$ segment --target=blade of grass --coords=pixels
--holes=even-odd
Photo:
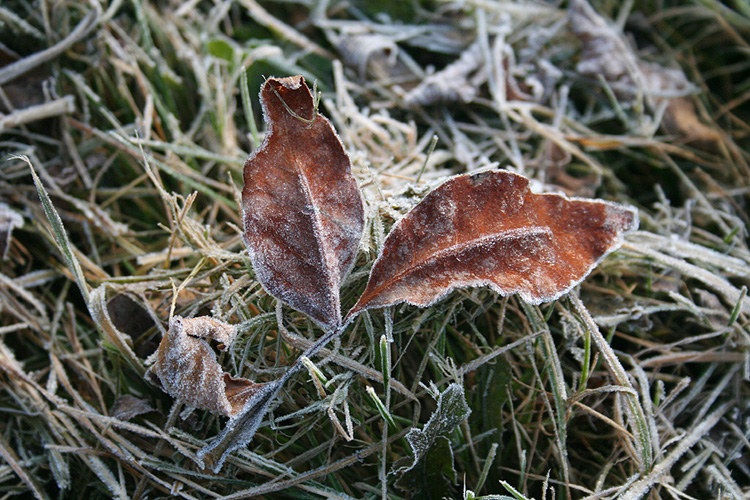
[[[574,292],[568,295],[584,325],[589,331],[591,337],[602,355],[604,362],[617,383],[628,389],[624,396],[628,401],[627,407],[630,413],[635,439],[635,448],[639,455],[641,471],[648,472],[653,468],[653,454],[654,446],[651,442],[651,436],[648,423],[646,420],[645,413],[638,399],[637,394],[624,368],[609,344],[602,335],[587,309]]]
[[[36,500],[48,500],[49,498],[43,490],[37,485],[36,481],[29,476],[19,462],[18,458],[6,441],[4,437],[0,433],[0,455],[29,489]]]
[[[20,156],[11,156],[9,160],[20,160],[24,162],[28,165],[41,202],[46,216],[52,228],[55,242],[75,280],[76,283],[87,305],[90,305],[89,288],[75,254],[76,252],[69,239],[66,231],[61,219],[40,179],[39,179],[30,159],[24,155]]]
[[[0,69],[0,85],[4,84],[59,56],[77,42],[86,36],[97,26],[100,14],[100,10],[97,4],[93,4],[94,8],[82,19],[73,31],[68,36],[51,47],[47,49],[24,58],[14,63],[8,65]]]
[[[570,482],[570,468],[567,443],[568,430],[567,426],[568,404],[567,390],[561,364],[548,326],[544,321],[540,309],[521,300],[524,312],[529,321],[534,332],[541,332],[542,351],[545,359],[545,371],[548,371],[554,402],[554,408],[550,405],[545,391],[542,392],[548,411],[554,423],[555,434],[559,455],[558,459],[563,472],[564,481],[567,486]],[[567,496],[570,496],[570,492],[566,485]],[[537,373],[537,379],[542,380],[541,375]],[[533,370],[537,370],[535,362]]]
[[[661,461],[652,468],[649,473],[629,487],[620,497],[623,500],[637,500],[644,497],[659,481],[662,477],[666,475],[679,459],[683,455],[688,451],[718,423],[729,408],[729,406],[725,404],[706,417],[694,423],[690,430],[679,442],[675,448]]]

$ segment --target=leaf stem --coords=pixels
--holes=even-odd
[[[347,324],[339,324],[338,326],[330,330],[304,352],[278,380],[267,383],[266,387],[249,400],[242,412],[230,419],[221,434],[205,447],[198,452],[197,457],[202,467],[207,467],[216,472],[221,469],[226,458],[231,452],[247,445],[253,438],[272,402],[290,378],[305,366],[304,360],[310,358],[320,351],[324,346],[342,332]]]

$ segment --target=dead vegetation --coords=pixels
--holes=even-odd
[[[750,376],[750,252],[748,248],[748,38],[750,14],[742,2],[584,2],[338,2],[174,1],[28,2],[10,0],[0,5],[0,230],[0,456],[0,491],[9,496],[108,498],[406,498],[745,499],[750,492],[748,380]],[[184,318],[207,315],[236,326],[236,340],[218,359],[229,374],[260,383],[276,380],[322,332],[307,317],[279,304],[259,286],[242,243],[239,207],[243,163],[264,134],[256,95],[264,76],[302,74],[322,91],[321,110],[331,119],[351,157],[366,206],[365,234],[353,270],[341,287],[342,308],[354,306],[389,228],[446,175],[506,167],[533,179],[537,188],[637,205],[642,225],[578,287],[552,304],[535,306],[482,289],[458,290],[427,310],[403,305],[364,313],[336,340],[289,380],[248,449],[232,454],[218,475],[198,467],[196,453],[217,435],[226,421],[203,410],[191,411],[145,380],[146,362],[167,330],[171,311]]]

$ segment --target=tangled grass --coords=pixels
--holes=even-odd
[[[742,2],[593,2],[594,11],[609,20],[599,32],[572,18],[583,2],[406,2],[106,1],[6,1],[0,8],[0,107],[0,230],[9,238],[0,266],[0,496],[96,498],[405,498],[746,499],[750,493],[750,297],[748,114],[750,12]],[[194,455],[221,430],[221,419],[204,411],[189,411],[143,379],[147,360],[165,331],[171,307],[184,317],[208,314],[238,325],[240,338],[220,360],[230,373],[260,381],[276,379],[321,332],[306,317],[277,304],[257,283],[240,238],[241,167],[264,133],[256,97],[263,76],[302,74],[323,92],[321,108],[338,129],[366,198],[368,221],[357,264],[341,290],[344,309],[358,298],[388,228],[444,176],[494,166],[514,169],[536,181],[539,187],[637,205],[642,227],[567,297],[539,307],[483,289],[460,290],[426,311],[404,305],[365,314],[288,385],[249,448],[232,456],[218,475],[200,469]],[[446,395],[452,383],[462,388],[471,414],[455,424]],[[407,435],[411,428],[435,435],[411,473],[398,472],[416,461]],[[628,66],[626,72],[607,71],[610,61]]]

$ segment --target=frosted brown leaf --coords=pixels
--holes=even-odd
[[[555,194],[535,195],[528,190],[528,179],[504,170],[454,177],[435,189],[393,227],[385,241],[381,254],[374,264],[366,289],[348,317],[368,308],[381,307],[404,302],[426,307],[456,288],[474,286],[488,286],[503,295],[518,293],[525,301],[536,304],[560,297],[583,279],[595,266],[602,257],[619,246],[624,232],[637,227],[638,219],[635,209],[604,201],[571,199]]]
[[[231,417],[240,414],[248,401],[267,384],[253,382],[243,378],[235,378],[224,372],[218,362],[216,355],[207,340],[218,341],[217,349],[224,350],[230,346],[236,335],[235,327],[221,321],[207,317],[185,318],[174,316],[170,321],[168,333],[163,337],[156,355],[156,360],[146,375],[147,379],[159,386],[171,396],[191,407],[205,409],[218,414]]]
[[[328,329],[336,328],[341,322],[339,287],[354,260],[361,236],[364,222],[363,204],[357,184],[351,173],[351,163],[337,135],[328,120],[318,113],[312,94],[301,76],[283,78],[270,78],[264,83],[260,95],[269,132],[263,143],[245,163],[242,208],[245,241],[258,280],[269,293],[298,310],[305,313]]]

